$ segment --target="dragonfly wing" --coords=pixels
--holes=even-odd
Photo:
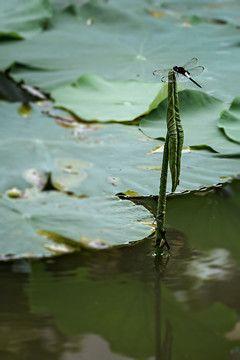
[[[166,69],[162,70],[155,70],[153,73],[153,75],[158,76],[162,76],[163,77],[167,76],[168,73],[170,69]]]
[[[165,77],[162,77],[161,81],[164,82],[168,82],[168,76],[163,76]]]
[[[197,76],[202,73],[202,72],[204,69],[204,67],[202,66],[199,66],[195,67],[191,69],[192,68],[188,69],[188,70],[192,77],[193,76]]]
[[[192,59],[187,62],[187,63],[183,65],[183,69],[184,68],[187,70],[192,68],[197,64],[198,60],[197,58],[192,58]]]
[[[180,82],[184,82],[188,80],[189,79],[185,76],[177,73],[175,73],[176,77],[176,80]],[[163,77],[162,77],[161,81],[164,82],[169,82],[168,77],[169,76],[165,76]],[[171,80],[170,82],[172,82]]]
[[[185,82],[188,81],[188,77],[185,76],[181,74],[177,73],[176,72],[176,77],[177,81],[181,82]]]

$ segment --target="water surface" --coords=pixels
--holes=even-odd
[[[150,239],[146,239],[134,245],[101,251],[84,251],[71,255],[37,261],[24,260],[0,264],[0,360],[41,360],[45,359],[58,360],[182,360],[240,359],[240,184],[236,180],[232,185],[227,185],[223,189],[168,200],[168,238],[171,245],[171,256],[154,257],[154,242]]]

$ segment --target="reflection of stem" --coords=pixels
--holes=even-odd
[[[155,261],[156,271],[155,291],[155,329],[156,355],[155,359],[157,360],[161,360],[161,277],[158,263],[157,266]]]
[[[164,341],[162,346],[161,341],[161,285],[162,275],[169,260],[169,256],[165,259],[160,255],[155,256],[155,257],[155,268],[156,272],[155,287],[155,344],[155,349],[156,351],[155,356],[155,360],[171,360],[171,353],[173,333],[171,325],[167,320],[165,336]],[[166,261],[164,264],[164,259]]]
[[[165,336],[163,346],[163,359],[166,360],[171,360],[172,356],[172,352],[173,334],[173,329],[169,321],[170,320],[167,320],[166,325]]]
[[[161,174],[160,183],[160,187],[158,203],[157,209],[156,224],[156,247],[162,247],[165,243],[169,250],[170,249],[169,245],[165,237],[165,225],[166,203],[166,192],[167,184],[168,162],[168,146],[169,138],[168,134],[167,134],[165,142],[163,156]]]

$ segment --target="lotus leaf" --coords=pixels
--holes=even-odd
[[[226,104],[213,97],[206,94],[200,91],[192,90],[184,90],[179,93],[180,116],[184,132],[184,146],[205,146],[210,148],[217,152],[226,153],[240,153],[240,146],[232,141],[228,140],[223,131],[218,128],[218,120],[222,111],[226,108]],[[153,111],[140,121],[140,129],[147,135],[153,138],[164,138],[166,134],[166,122],[167,100],[166,100],[161,103],[157,109]]]
[[[51,118],[41,113],[41,109],[37,105],[32,106],[32,114],[26,118],[17,114],[18,104],[1,104],[0,113],[2,119],[0,137],[1,158],[0,167],[2,175],[0,185],[0,194],[14,187],[22,191],[31,185],[43,189],[50,174],[52,185],[59,190],[73,192],[78,195],[97,196],[103,194],[111,195],[129,190],[137,192],[142,195],[158,194],[162,154],[162,147],[159,141],[150,139],[141,133],[136,126],[128,126],[117,124],[108,124],[88,127],[89,131],[81,132],[80,125],[74,129],[61,127]],[[239,158],[222,157],[206,150],[195,150],[185,149],[182,155],[182,167],[180,183],[176,191],[195,190],[202,186],[210,186],[217,183],[226,181],[230,178],[239,174]],[[169,191],[171,187],[168,181]]]
[[[94,75],[84,75],[73,84],[61,87],[52,92],[52,96],[55,100],[55,106],[68,110],[86,121],[98,120],[99,121],[128,121],[145,114],[156,108],[160,101],[167,97],[167,90],[166,86],[159,86],[159,84],[150,84],[134,80],[123,82],[108,82]]]
[[[52,10],[48,0],[31,0],[27,1],[17,0],[13,0],[9,1],[1,1],[0,6],[0,42],[2,37],[7,37],[19,39],[26,38],[30,38],[41,32],[45,27],[48,21],[52,16]]]
[[[29,40],[18,42],[9,42],[1,45],[0,61],[2,71],[16,63],[22,64],[14,67],[14,76],[18,79],[22,79],[30,85],[38,86],[44,90],[51,90],[65,84],[73,82],[82,75],[88,73],[93,73],[107,79],[121,80],[136,79],[155,81],[152,73],[154,69],[171,67],[175,65],[181,65],[194,56],[198,57],[205,70],[201,77],[201,83],[205,91],[215,96],[228,101],[239,92],[238,83],[236,76],[239,70],[239,64],[238,60],[240,55],[239,38],[239,30],[231,24],[220,25],[213,22],[199,22],[192,25],[184,19],[183,15],[189,10],[189,1],[183,1],[180,8],[170,12],[165,5],[152,4],[145,0],[140,5],[138,0],[133,0],[130,7],[129,2],[116,1],[106,2],[98,0],[94,0],[79,7],[75,6],[55,13],[51,24],[51,28]],[[199,4],[191,7],[191,15],[198,15],[199,9]],[[223,18],[226,7],[219,7],[222,12],[218,17]],[[158,11],[163,16],[157,17],[153,15]]]
[[[220,117],[218,126],[223,129],[226,134],[230,139],[239,143],[240,141],[240,96],[237,96],[233,101],[229,109],[222,112],[221,117]]]
[[[25,198],[12,199],[6,196],[0,199],[0,225],[2,234],[0,244],[0,251],[1,259],[23,257],[38,257],[71,252],[83,246],[99,248],[117,245],[127,244],[131,241],[137,241],[149,235],[152,231],[151,227],[136,220],[143,220],[149,218],[148,211],[142,207],[137,207],[130,203],[121,201],[116,198],[94,197],[81,199],[72,197],[56,192],[34,192],[25,194]]]

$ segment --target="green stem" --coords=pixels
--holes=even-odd
[[[167,123],[167,133],[165,143],[162,163],[162,167],[160,183],[160,188],[158,202],[156,221],[157,222],[156,229],[156,248],[161,249],[165,244],[169,250],[170,248],[166,239],[165,234],[166,197],[168,165],[169,163],[172,181],[172,192],[174,192],[179,182],[181,163],[181,157],[184,135],[180,119],[178,98],[176,78],[174,71],[170,70],[168,76],[168,98]]]
[[[156,223],[156,248],[161,246],[162,248],[165,243],[167,245],[168,249],[170,248],[166,240],[165,235],[165,226],[166,204],[166,192],[167,184],[168,162],[168,149],[169,137],[168,132],[166,138],[165,142],[163,155],[162,166],[160,182],[160,188],[158,202],[157,210]]]

